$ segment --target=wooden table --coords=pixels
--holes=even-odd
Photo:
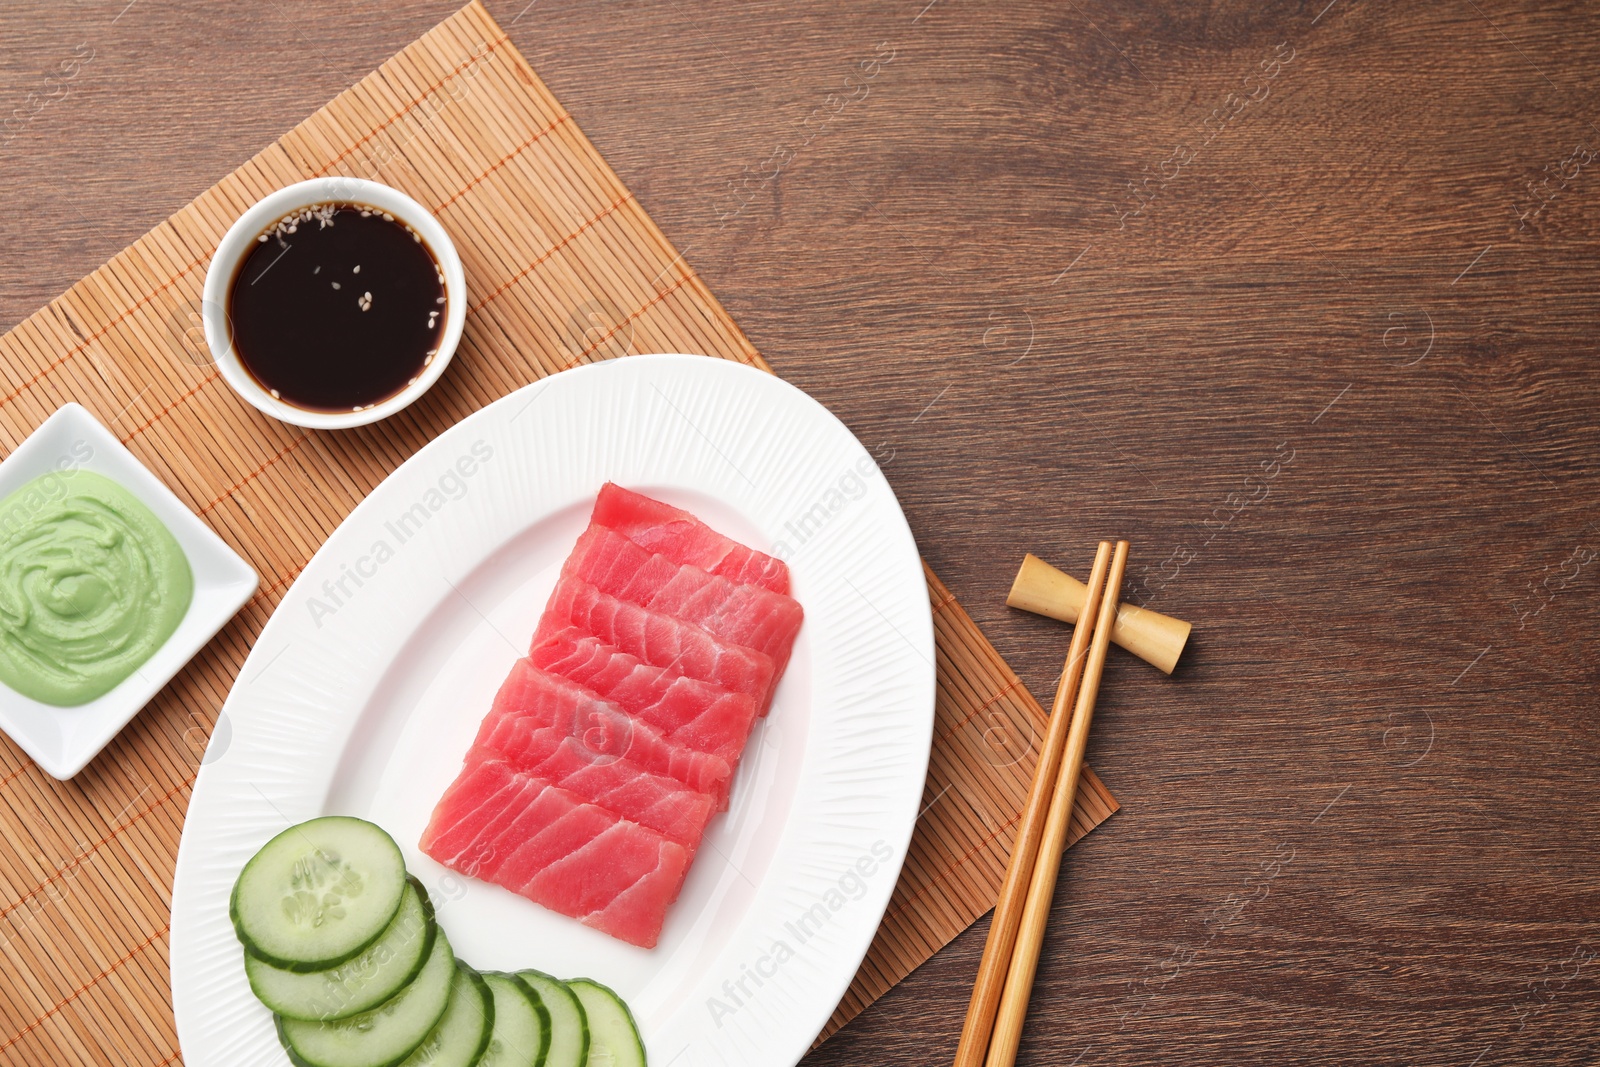
[[[1600,242],[1600,129],[1590,121],[1600,10],[1576,3],[1110,3],[789,5],[491,3],[495,16],[773,365],[844,418],[883,462],[927,557],[1037,693],[1048,697],[1068,632],[1002,606],[1009,579],[1025,550],[1082,571],[1101,536],[1134,542],[1130,596],[1196,622],[1187,659],[1171,681],[1119,653],[1101,697],[1090,756],[1125,807],[1069,858],[1021,1061],[1032,1064],[1321,1062],[1589,1064],[1600,1041],[1600,737],[1596,726],[1600,608],[1600,374],[1595,368]],[[50,99],[0,152],[0,320],[16,323],[448,13],[451,0],[364,5],[15,0],[0,9],[0,104]],[[981,922],[806,1062],[930,1065],[951,1055],[985,931]]]

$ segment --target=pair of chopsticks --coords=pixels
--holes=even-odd
[[[956,1067],[1010,1067],[1016,1057],[1068,832],[1095,703],[1113,631],[1129,544],[1100,542],[1054,701],[1047,732],[993,918],[954,1063]]]

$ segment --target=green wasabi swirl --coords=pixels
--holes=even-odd
[[[120,485],[91,471],[52,472],[34,480],[0,501],[0,682],[31,699],[57,706],[78,706],[105,694],[137,670],[174,633],[193,597],[193,576],[187,558],[173,536],[148,508]]]

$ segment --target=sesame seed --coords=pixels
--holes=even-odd
[[[352,273],[359,274],[361,270],[361,265],[356,265],[353,269]]]
[[[338,290],[341,288],[340,283],[336,282],[331,283],[333,289]]]

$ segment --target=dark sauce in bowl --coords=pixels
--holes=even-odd
[[[246,255],[229,289],[228,312],[234,349],[247,372],[274,397],[311,411],[344,412],[364,409],[398,394],[417,378],[439,353],[447,311],[443,272],[428,245],[410,228],[382,210],[358,204],[326,203],[301,209],[275,223]]]

